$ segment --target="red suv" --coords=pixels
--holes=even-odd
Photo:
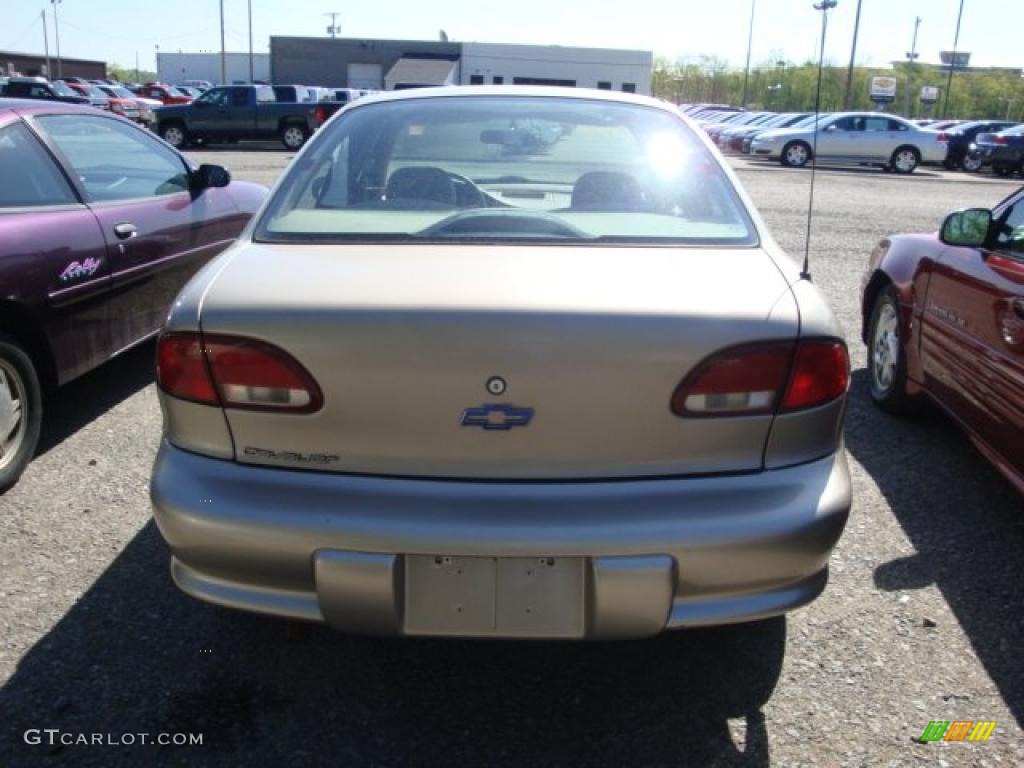
[[[193,98],[183,93],[173,86],[161,83],[148,83],[134,91],[137,95],[158,100],[165,104],[187,104],[192,102]]]

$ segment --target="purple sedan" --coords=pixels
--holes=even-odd
[[[259,185],[231,181],[227,170],[210,164],[198,167],[158,138],[125,119],[89,108],[27,100],[0,99],[0,493],[14,484],[31,459],[40,433],[43,393],[86,372],[158,331],[176,294],[198,268],[234,241],[264,199],[267,190]]]

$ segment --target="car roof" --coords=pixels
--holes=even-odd
[[[6,98],[0,98],[0,114],[7,112],[12,112],[16,114],[29,113],[48,113],[79,112],[92,115],[106,114],[86,104],[76,104],[65,102],[32,99]]]
[[[358,107],[384,102],[413,100],[431,98],[500,96],[505,97],[539,97],[612,102],[656,108],[677,116],[682,116],[675,106],[649,96],[596,89],[549,86],[495,85],[465,86],[447,86],[416,88],[370,94],[358,100]]]

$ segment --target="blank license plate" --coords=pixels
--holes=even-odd
[[[584,632],[584,557],[557,557],[501,558],[408,555],[405,559],[405,630],[407,634],[527,637],[581,637]]]

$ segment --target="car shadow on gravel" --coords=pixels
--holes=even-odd
[[[867,370],[854,372],[846,430],[847,448],[872,477],[914,547],[916,554],[882,564],[875,570],[875,584],[884,591],[913,590],[936,584],[1017,722],[1024,725],[1024,676],[1021,671],[1019,639],[1024,635],[1024,583],[1019,576],[1024,570],[1024,502],[1008,482],[986,461],[957,426],[935,407],[926,407],[913,418],[897,418],[880,411],[869,399]]]
[[[761,710],[776,688],[786,650],[786,621],[782,618],[741,626],[671,633],[645,641],[610,643],[491,642],[362,639],[336,634],[324,627],[274,620],[209,606],[182,595],[170,581],[166,546],[150,521],[71,609],[24,657],[0,694],[0,765],[9,766],[158,764],[193,765],[366,765],[769,766],[769,739]],[[202,733],[203,746],[51,746],[25,744],[24,732],[48,727],[72,734]]]
[[[35,456],[41,456],[120,403],[154,382],[155,358],[155,340],[150,339],[127,351],[46,396],[40,439]]]

